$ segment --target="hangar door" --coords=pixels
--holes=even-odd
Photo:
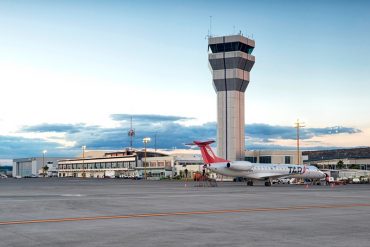
[[[32,162],[19,162],[18,165],[18,175],[23,177],[27,176],[31,176],[32,174]]]

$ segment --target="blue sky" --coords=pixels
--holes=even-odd
[[[157,132],[159,148],[179,148],[191,138],[215,138],[216,98],[207,59],[207,39],[206,41],[212,15],[212,35],[229,35],[240,31],[256,40],[255,56],[256,63],[251,73],[251,81],[246,92],[246,144],[247,148],[284,149],[294,148],[294,123],[298,117],[305,123],[302,145],[306,149],[362,146],[370,146],[369,82],[370,74],[370,3],[366,1],[232,1],[126,1],[0,1],[0,82],[2,90],[0,96],[0,159],[37,155],[45,148],[50,155],[75,155],[83,144],[94,148],[115,149],[127,146],[128,116],[133,115],[137,136],[136,145],[141,146],[140,138]]]

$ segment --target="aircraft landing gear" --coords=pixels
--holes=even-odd
[[[254,181],[251,180],[247,181],[247,186],[253,186],[253,182]]]
[[[266,180],[265,182],[265,186],[271,186],[271,181],[270,180]]]

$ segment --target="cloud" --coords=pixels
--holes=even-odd
[[[142,140],[145,137],[151,137],[151,142],[148,147],[154,148],[156,146],[159,148],[185,148],[184,144],[197,139],[214,139],[216,132],[216,127],[215,123],[210,123],[198,126],[184,126],[178,123],[172,122],[168,122],[161,125],[160,128],[153,128],[150,124],[146,125],[141,124],[141,128],[136,128],[136,134],[133,139],[133,146],[139,148],[143,147]],[[91,148],[102,149],[113,149],[127,147],[130,145],[130,139],[128,135],[128,128],[122,127],[115,128],[97,128],[91,131],[76,133],[78,134],[68,134],[67,138],[73,138],[77,141],[79,145],[86,145]]]
[[[0,157],[0,169],[1,167],[2,166],[12,166],[12,159],[1,159]]]
[[[150,115],[133,115],[134,123],[133,127],[137,129],[138,137],[156,134],[164,137],[170,135],[172,139],[183,139],[187,137],[197,137],[194,135],[203,136],[205,134],[210,137],[215,138],[216,132],[216,122],[195,126],[184,126],[177,122],[181,120],[188,120],[192,118],[176,116]],[[71,137],[75,136],[81,138],[86,137],[87,140],[101,138],[107,141],[111,140],[114,147],[114,141],[118,138],[122,141],[122,134],[128,132],[129,127],[125,125],[115,128],[104,128],[97,126],[90,126],[83,124],[40,124],[31,126],[24,126],[20,131],[27,132],[37,132],[41,133],[45,132],[66,133]],[[296,139],[296,129],[291,126],[286,126],[272,125],[257,123],[259,124],[248,124],[245,129],[246,138],[252,139],[265,142],[270,142],[277,139],[287,139],[292,140]],[[361,132],[361,130],[354,128],[339,126],[334,127],[316,128],[300,128],[300,139],[310,139],[318,136],[342,134],[343,133],[352,134]],[[114,114],[110,116],[117,121],[129,121],[132,115],[126,114]],[[161,123],[161,125],[152,125],[157,123]],[[102,145],[108,147],[109,143]]]
[[[134,123],[140,123],[138,124],[148,123],[169,122],[181,121],[195,119],[193,118],[178,116],[159,115],[151,114],[132,115],[128,114],[113,114],[112,113],[111,118],[116,121],[126,121],[130,122],[132,116],[132,118]]]
[[[63,142],[55,142],[51,139],[46,140],[41,138],[26,138],[10,136],[0,136],[0,158],[32,156],[38,156],[43,149],[51,150],[48,154],[67,156],[74,155],[80,152],[82,145],[86,145],[88,149],[95,149],[112,150],[124,148],[130,146],[130,139],[128,133],[130,127],[129,122],[131,115],[127,114],[111,114],[112,120],[125,122],[126,123],[113,128],[94,126],[83,124],[42,124],[23,127],[20,131],[25,134],[34,133],[39,134],[44,133],[61,133],[66,142],[71,142],[76,144],[72,147],[63,146]],[[163,149],[182,148],[187,148],[184,144],[196,140],[207,140],[211,139],[216,140],[216,132],[217,126],[215,122],[206,123],[201,125],[195,125],[187,126],[182,124],[181,121],[191,119],[186,117],[176,116],[150,115],[133,115],[133,127],[136,133],[133,139],[133,148],[143,148],[142,138],[147,137],[152,137],[148,147],[153,148],[155,147]],[[245,129],[246,137],[246,147],[249,149],[293,149],[296,147],[284,146],[279,146],[279,140],[296,140],[296,129],[291,126],[284,126],[256,123],[254,124],[248,124]],[[344,133],[351,134],[362,132],[361,130],[349,127],[335,126],[336,127],[314,128],[302,128],[300,137],[308,142],[314,137],[330,135],[336,135]],[[311,144],[317,149],[329,148],[319,142]]]
[[[72,149],[67,149],[58,144],[54,142],[46,141],[42,139],[34,138],[27,138],[11,136],[6,136],[0,135],[0,158],[3,159],[16,158],[42,156],[42,150],[48,150],[48,155],[56,157],[64,157],[68,156],[71,157],[76,155],[76,151]]]
[[[50,124],[44,123],[42,124],[30,126],[25,126],[21,128],[21,131],[26,132],[46,132],[65,133],[76,133],[81,131],[81,129],[85,129],[87,125],[81,124]]]
[[[335,127],[319,128],[314,128],[308,129],[309,133],[311,133],[312,136],[333,135],[346,133],[349,134],[361,133],[362,131],[358,129],[349,127],[337,126],[333,126]],[[303,133],[305,133],[304,130]]]
[[[251,124],[246,126],[245,132],[247,137],[256,138],[263,140],[267,143],[273,139],[296,139],[296,129],[291,126],[285,126],[262,124]],[[322,136],[327,135],[334,135],[346,133],[349,134],[359,133],[362,131],[355,128],[339,126],[333,126],[335,127],[315,128],[300,128],[300,139],[310,139],[314,137]]]

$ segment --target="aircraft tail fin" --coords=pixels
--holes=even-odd
[[[204,163],[207,164],[221,162],[227,162],[229,161],[222,158],[216,156],[212,150],[210,146],[210,144],[216,142],[212,140],[210,141],[193,141],[193,143],[186,145],[195,145],[199,147],[201,152]]]

